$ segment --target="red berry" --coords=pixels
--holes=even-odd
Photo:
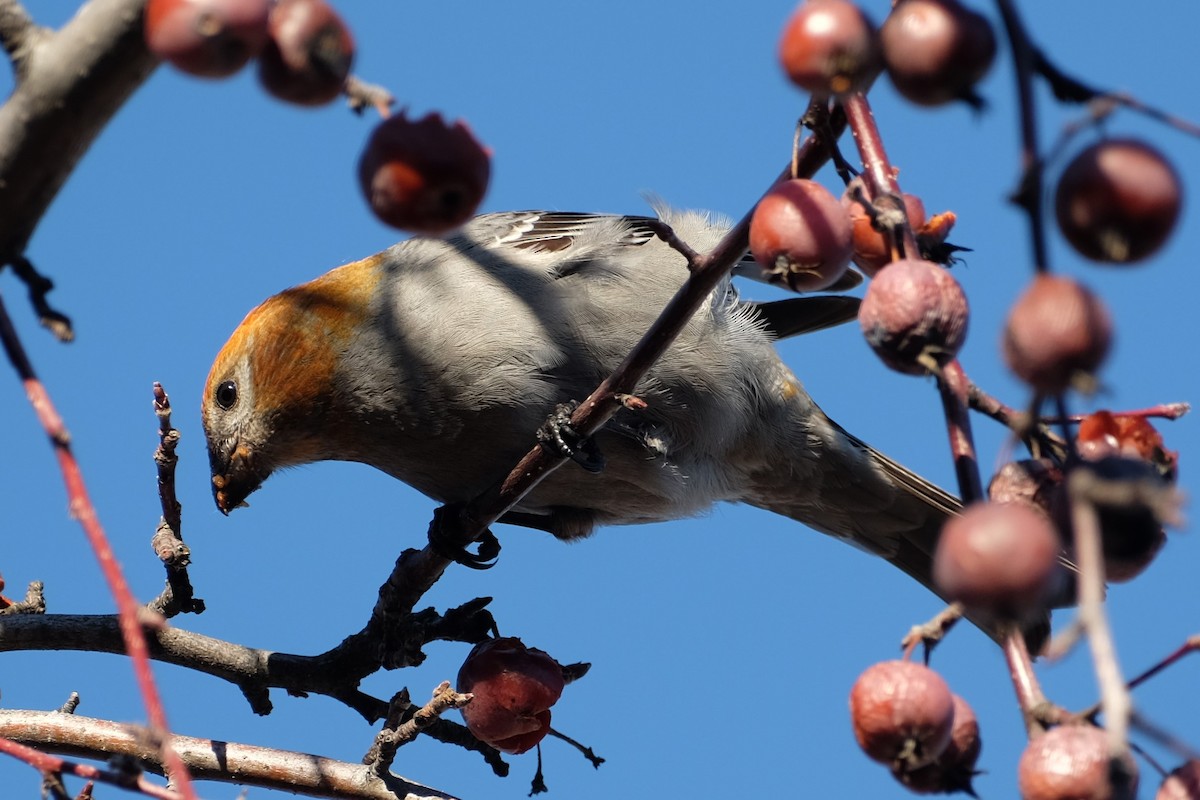
[[[749,233],[750,248],[755,258],[772,279],[782,281],[795,291],[816,291],[832,286],[845,272],[851,259],[851,231],[848,217],[838,200],[820,184],[810,180],[794,179],[777,185],[761,199],[754,212]]]
[[[411,121],[402,113],[384,120],[374,131],[359,162],[359,177],[362,190],[376,216],[388,225],[425,234],[441,234],[459,226],[472,216],[486,191],[490,175],[490,156],[462,121],[448,125],[439,114],[432,113],[417,121]]]
[[[282,100],[303,105],[321,105],[332,101],[340,94],[351,69],[355,48],[351,33],[338,14],[323,0],[278,0],[270,14],[268,40],[259,58],[259,80],[269,93]]]
[[[975,796],[971,781],[976,773],[975,766],[981,752],[982,745],[977,718],[969,704],[958,695],[953,695],[954,711],[954,721],[950,740],[945,749],[933,762],[912,770],[902,768],[893,770],[893,776],[915,793],[926,794],[963,792]]]
[[[523,753],[538,744],[549,730],[550,708],[561,696],[565,683],[561,665],[543,651],[527,647],[517,638],[499,638],[485,641],[475,646],[460,669],[457,681],[457,691],[474,694],[473,699],[461,710],[467,727],[480,740],[504,752],[515,754]]]
[[[996,53],[996,41],[990,25],[983,16],[963,6],[956,0],[902,0],[893,9],[880,30],[882,54],[890,77],[898,92],[914,103],[931,106],[973,97],[972,88],[988,71]]]
[[[1108,354],[1112,338],[1111,320],[1103,303],[1085,287],[1070,278],[1039,274],[1010,311],[1003,341],[1004,357],[1011,370],[1034,389],[1047,394],[1058,394],[1074,384],[1087,387],[1092,380],[1091,375],[1103,362]]]
[[[1061,470],[1048,458],[1022,460],[1006,463],[992,478],[988,487],[988,497],[994,503],[1021,503],[1048,516],[1052,513],[1052,505],[1055,495],[1062,485],[1064,476]]]
[[[1059,537],[1048,516],[1020,503],[1001,504],[980,502],[969,506],[958,516],[952,518],[944,525],[936,550],[933,567],[934,582],[946,598],[999,617],[1024,619],[1040,611],[1057,586],[1060,578],[1058,557],[1062,547]]]
[[[1110,774],[1110,760],[1106,733],[1101,729],[1086,725],[1061,725],[1030,741],[1022,755],[1019,764],[1018,784],[1023,800],[1110,800],[1114,795]],[[1120,764],[1131,780],[1129,796],[1136,795],[1138,776],[1136,763],[1127,754]]]
[[[217,78],[233,75],[261,50],[267,38],[269,0],[149,0],[145,8],[144,35],[148,49],[180,70],[196,76]]]
[[[870,346],[889,367],[908,374],[926,374],[931,361],[941,366],[954,358],[966,337],[969,316],[966,297],[958,283],[943,267],[928,261],[908,259],[894,262],[879,272],[869,286],[859,310],[860,326]]]
[[[843,94],[866,88],[878,73],[881,65],[877,32],[873,23],[854,3],[847,0],[805,0],[786,24],[779,48],[779,56],[786,74],[800,88],[817,95]]]
[[[929,668],[912,662],[896,660],[875,664],[862,673],[851,689],[850,706],[853,729],[859,745],[869,757],[897,769],[911,770],[931,762],[944,752],[950,740],[954,718],[954,705],[951,693],[944,680]]]
[[[1085,417],[1078,428],[1076,443],[1078,452],[1082,457],[1094,460],[1110,455],[1121,455],[1145,460],[1155,465],[1166,479],[1174,480],[1178,464],[1178,453],[1166,449],[1161,435],[1147,419],[1141,416],[1115,414],[1102,410]]]
[[[1155,796],[1155,800],[1200,800],[1200,760],[1192,759],[1172,771],[1163,782]]]
[[[1107,140],[1091,146],[1076,157],[1062,173],[1055,196],[1055,208],[1058,225],[1067,239],[1082,256],[1101,262],[1126,263],[1142,260],[1158,250],[1170,235],[1180,212],[1182,191],[1177,174],[1169,162],[1153,148],[1134,140]]]
[[[854,195],[855,178],[848,187],[842,198],[842,203],[848,214],[851,222],[853,245],[853,261],[870,277],[875,277],[880,270],[892,261],[892,249],[887,236],[881,231],[875,228],[870,214],[865,206]],[[926,210],[920,198],[910,194],[903,194],[903,200],[909,225],[914,233],[920,230],[926,219]]]

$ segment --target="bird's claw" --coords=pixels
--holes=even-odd
[[[557,406],[537,432],[538,442],[551,453],[570,459],[589,472],[596,473],[603,471],[606,462],[603,455],[591,438],[581,437],[570,424],[571,416],[578,406],[578,402],[572,401]]]
[[[436,509],[428,530],[428,541],[435,552],[444,558],[472,569],[485,570],[495,566],[501,547],[498,538],[488,529],[484,529],[477,540],[477,552],[472,553],[463,545],[459,543],[462,539],[460,527],[462,523],[461,506],[443,506]],[[449,517],[452,512],[455,518]]]

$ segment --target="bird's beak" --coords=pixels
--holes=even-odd
[[[243,444],[239,444],[227,454],[220,453],[218,448],[210,449],[210,460],[212,472],[212,483],[214,498],[217,508],[226,516],[235,508],[247,506],[245,499],[259,487],[269,474],[255,468],[255,461],[252,450]]]

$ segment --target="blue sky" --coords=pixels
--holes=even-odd
[[[158,515],[151,455],[157,440],[149,387],[158,379],[170,392],[183,438],[178,480],[195,584],[210,610],[178,625],[252,646],[297,653],[320,653],[360,627],[399,549],[421,544],[434,503],[365,466],[326,463],[273,477],[248,509],[225,519],[212,506],[197,403],[211,359],[247,310],[272,293],[387,246],[399,237],[367,212],[354,177],[358,153],[374,122],[340,109],[297,110],[266,97],[250,72],[224,82],[198,82],[163,68],[127,105],[81,164],[38,230],[28,255],[59,284],[52,301],[75,318],[79,340],[63,347],[39,330],[12,275],[0,274],[0,285],[38,369],[69,425],[102,520],[137,595],[148,599],[161,589],[162,572],[148,545]],[[555,797],[755,795],[840,798],[908,796],[854,745],[847,717],[848,688],[867,665],[896,655],[900,635],[941,608],[935,597],[889,566],[765,511],[723,505],[701,519],[609,530],[569,547],[532,531],[498,528],[505,553],[490,573],[453,569],[426,599],[439,607],[490,594],[502,630],[567,661],[592,661],[592,674],[569,688],[554,711],[554,725],[609,759],[598,771],[557,741],[544,746],[547,781]],[[342,4],[359,42],[357,73],[392,88],[403,105],[465,118],[496,154],[485,211],[527,208],[646,213],[642,192],[653,191],[675,205],[741,215],[787,162],[794,120],[807,100],[782,79],[775,61],[776,38],[792,2],[700,3]],[[1010,61],[1004,53],[982,87],[989,111],[914,109],[882,81],[871,97],[903,188],[960,217],[952,240],[974,249],[956,273],[972,302],[971,332],[961,358],[973,379],[1016,406],[1025,392],[999,363],[997,341],[1007,308],[1031,273],[1024,219],[1004,201],[1017,176],[1017,147]],[[1189,195],[1177,233],[1157,258],[1141,267],[1115,271],[1086,264],[1053,236],[1052,265],[1093,285],[1111,305],[1118,336],[1099,399],[1070,398],[1076,410],[1200,399],[1193,325],[1200,218]],[[1067,71],[1199,121],[1194,36],[1200,13],[1184,2],[1024,2],[1033,34]],[[0,481],[0,569],[14,595],[30,580],[44,580],[51,612],[104,614],[113,606],[79,530],[69,519],[55,463],[15,378],[0,378],[5,480]],[[954,478],[933,383],[888,372],[872,356],[853,325],[783,345],[783,355],[826,411],[855,434],[950,489]],[[276,712],[258,719],[232,685],[161,664],[156,669],[175,731],[358,760],[374,731],[330,699],[275,696]],[[1139,580],[1110,590],[1110,612],[1125,670],[1136,673],[1200,629],[1200,598],[1193,588],[1200,547],[1189,527],[1172,534],[1164,554]],[[1013,797],[1023,729],[999,651],[979,632],[962,628],[937,653],[934,664],[978,712],[983,729],[981,796]],[[81,714],[136,721],[144,717],[124,660],[75,652],[0,655],[1,702],[8,708],[56,708],[72,690],[82,693]],[[511,777],[500,781],[472,754],[422,739],[400,751],[396,772],[463,797],[524,798],[534,756],[514,758]],[[1140,711],[1198,745],[1196,663],[1186,662],[1136,693]],[[383,697],[406,685],[418,699],[455,673],[469,646],[438,643],[420,669],[371,676],[363,688]],[[1170,155],[1192,196],[1199,190],[1200,142],[1126,112],[1111,120],[1109,131],[1145,137]],[[1090,661],[1079,652],[1039,671],[1052,700],[1078,710],[1096,697]],[[1181,452],[1181,487],[1198,494],[1191,459],[1200,447],[1194,420],[1163,425],[1168,446]],[[1009,452],[1003,429],[976,416],[974,424],[985,473]],[[34,793],[38,778],[23,766],[0,760],[0,785]],[[1043,141],[1081,112],[1052,106],[1043,91]],[[208,783],[203,797],[235,797],[237,788]],[[61,21],[64,10],[33,3],[47,24]],[[1144,797],[1158,782],[1143,762]],[[865,6],[880,19],[888,4],[874,0]]]

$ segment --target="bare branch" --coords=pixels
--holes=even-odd
[[[12,0],[0,0],[0,35],[6,48],[19,47],[23,52],[17,88],[0,109],[0,218],[6,221],[0,233],[0,265],[21,256],[40,219],[84,153],[108,121],[153,70],[158,61],[145,49],[141,27],[143,0],[90,0],[61,30],[44,36],[28,37],[29,26],[22,26],[20,6]]]
[[[339,761],[302,753],[214,740],[171,735],[169,744],[187,766],[194,779],[245,784],[320,797],[388,800],[452,800],[450,795],[389,773],[378,775],[365,765]],[[136,758],[147,770],[159,774],[163,771],[158,748],[135,728],[110,721],[51,712],[0,710],[0,735],[17,742],[83,758],[107,759],[114,754]]]

